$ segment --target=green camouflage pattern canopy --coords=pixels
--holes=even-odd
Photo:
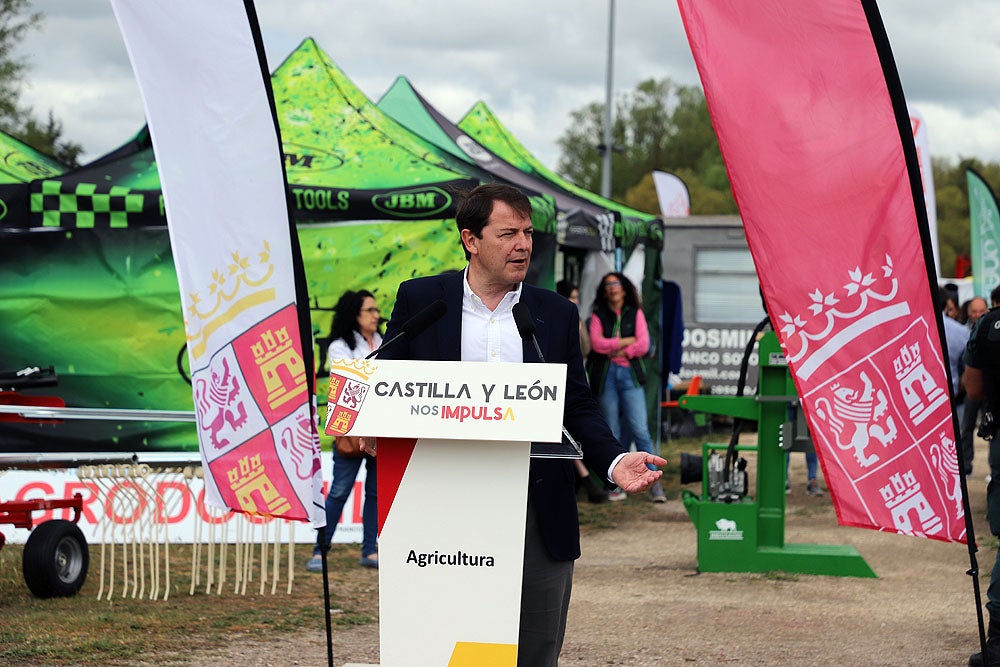
[[[411,84],[405,77],[399,77],[380,100],[378,106],[410,130],[419,134],[439,148],[489,172],[496,177],[524,188],[544,193],[553,197],[563,224],[559,242],[566,246],[599,250],[611,250],[616,246],[614,233],[621,216],[603,207],[522,170],[475,142],[435,108]]]
[[[55,367],[58,386],[25,390],[29,393],[60,396],[71,407],[193,411],[192,387],[187,383],[182,312],[156,163],[148,133],[144,128],[119,148],[75,171],[32,157],[24,145],[9,150],[12,183],[0,182],[0,198],[7,212],[0,223],[0,371],[15,371],[30,366]],[[310,40],[305,40],[272,77],[309,299],[317,360],[330,330],[333,306],[346,290],[368,289],[385,315],[390,313],[398,284],[408,278],[464,268],[466,261],[453,220],[454,199],[449,188],[466,188],[495,178],[442,152],[383,115]],[[61,423],[19,423],[0,420],[0,452],[157,451],[198,451],[195,430],[192,424],[141,421],[67,420]],[[551,287],[554,281],[555,207],[551,197],[530,192],[536,231],[530,282]],[[325,373],[320,369],[316,389],[322,405],[325,397]],[[14,186],[21,188],[21,200],[5,198]]]
[[[58,176],[69,168],[57,160],[31,147],[10,135],[0,132],[0,155],[3,159],[0,163],[0,225],[4,224],[11,217],[21,215],[29,206],[31,189],[30,183],[35,180]]]

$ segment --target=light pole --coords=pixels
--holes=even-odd
[[[612,139],[612,113],[613,79],[614,22],[615,14],[615,0],[609,0],[609,17],[606,84],[605,106],[604,110],[602,164],[601,195],[606,198],[611,198],[611,179],[613,146]]]

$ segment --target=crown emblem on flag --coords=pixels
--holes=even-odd
[[[229,262],[222,268],[213,268],[206,295],[201,291],[189,292],[185,312],[185,325],[187,341],[194,359],[202,356],[207,348],[207,340],[214,332],[223,327],[241,313],[252,307],[272,301],[276,298],[275,288],[267,286],[274,272],[269,243],[265,240],[261,251],[254,257],[245,255],[238,250],[231,253]]]
[[[886,253],[884,263],[876,272],[867,272],[858,267],[848,271],[846,283],[833,289],[816,288],[808,294],[808,302],[803,304],[801,311],[793,313],[786,311],[777,317],[783,339],[783,345],[789,362],[795,364],[800,377],[806,379],[847,343],[868,331],[889,321],[910,315],[910,308],[906,301],[897,300],[898,284],[891,257]]]

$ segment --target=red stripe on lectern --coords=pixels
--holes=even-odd
[[[377,453],[378,457],[377,472],[378,518],[378,530],[380,534],[414,449],[417,439],[407,438],[388,438],[378,437],[377,442]]]

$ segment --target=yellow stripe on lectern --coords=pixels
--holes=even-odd
[[[477,643],[471,642],[457,642],[447,667],[516,667],[517,655],[517,644],[509,644]]]

